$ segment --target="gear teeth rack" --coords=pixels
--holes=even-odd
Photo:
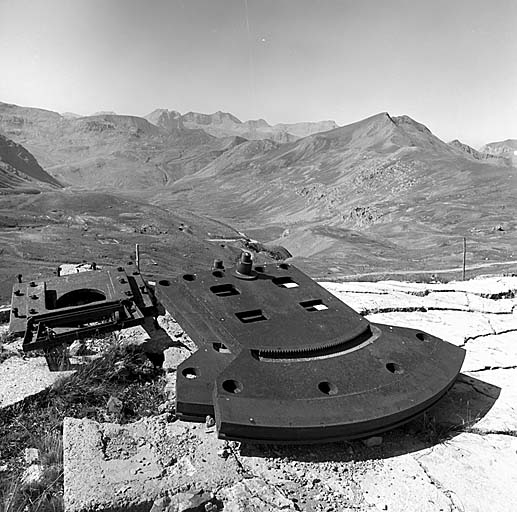
[[[277,265],[253,266],[250,253],[244,253],[236,267],[225,269],[221,261],[215,261],[212,269],[171,279],[163,278],[156,284],[155,295],[197,344],[198,351],[180,365],[177,372],[176,412],[179,419],[203,421],[207,415],[214,415],[220,439],[286,444],[322,442],[363,437],[387,430],[410,420],[436,403],[453,384],[461,368],[465,354],[464,350],[419,330],[371,323],[331,294],[294,266],[283,263]]]

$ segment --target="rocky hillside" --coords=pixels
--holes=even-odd
[[[146,189],[160,187],[185,175],[201,169],[225,151],[231,139],[218,139],[201,130],[192,130],[185,128],[174,130],[160,128],[140,117],[105,114],[77,118],[39,109],[27,108],[0,102],[0,132],[24,146],[31,151],[46,171],[65,184],[76,185],[89,189],[132,190],[139,194]]]
[[[491,153],[483,151],[478,151],[468,145],[463,143],[456,139],[448,143],[451,147],[455,149],[459,152],[472,158],[476,160],[483,161],[489,161],[492,163],[498,163],[502,165],[511,165],[511,159],[506,157]]]
[[[517,139],[507,139],[507,140],[498,142],[494,142],[484,145],[480,150],[480,152],[486,154],[505,158],[510,160],[513,165],[517,165]]]
[[[291,124],[281,123],[272,126],[262,119],[250,120],[243,122],[236,117],[229,113],[219,111],[212,114],[206,114],[191,112],[182,115],[175,110],[158,109],[144,117],[150,122],[165,129],[175,129],[182,127],[193,129],[201,129],[210,134],[217,137],[238,136],[251,140],[270,139],[281,143],[290,142],[318,132],[326,131],[336,128],[337,124],[333,121],[308,122]]]
[[[247,241],[240,233],[226,224],[191,213],[184,208],[176,208],[172,211],[115,194],[84,191],[56,190],[34,195],[21,194],[17,195],[0,193],[0,239],[2,243],[0,274],[0,306],[10,299],[14,276],[20,273],[26,276],[51,275],[58,264],[70,262],[93,261],[100,265],[111,265],[116,267],[129,261],[134,256],[135,244],[140,244],[140,268],[149,279],[169,272],[175,274],[210,267],[214,259],[219,258],[231,264],[237,260]],[[262,261],[272,261],[267,252],[262,252],[255,257]]]
[[[0,189],[4,189],[16,190],[61,188],[61,184],[47,173],[43,169],[38,163],[34,156],[21,145],[0,134]]]
[[[198,211],[230,221],[253,236],[280,240],[292,254],[306,262],[310,259],[310,271],[337,268],[349,274],[382,268],[437,268],[461,262],[456,245],[466,235],[471,241],[476,261],[513,260],[517,239],[515,219],[517,215],[517,175],[512,167],[498,165],[498,161],[476,159],[443,142],[420,123],[406,116],[395,117],[382,113],[361,121],[285,144],[253,141],[245,142],[225,153],[197,173],[183,178],[158,194],[155,199],[158,204],[168,204],[172,201],[192,204]]]
[[[476,266],[516,261],[517,172],[504,161],[512,146],[511,141],[493,158],[459,143],[446,144],[422,124],[406,116],[394,117],[385,112],[346,126],[331,129],[299,138],[307,132],[335,126],[330,122],[283,125],[276,131],[264,120],[242,122],[230,114],[220,112],[210,115],[159,110],[145,118],[108,114],[75,118],[44,110],[0,103],[0,132],[31,152],[45,171],[62,183],[89,190],[119,191],[160,206],[183,211],[186,207],[208,217],[221,219],[258,240],[285,246],[304,269],[321,278],[328,272],[343,275],[420,270],[429,271],[459,268],[461,262],[463,236],[469,241],[468,262]]]

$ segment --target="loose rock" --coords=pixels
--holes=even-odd
[[[373,436],[362,441],[365,446],[370,447],[374,447],[379,446],[383,443],[383,438],[380,436]]]

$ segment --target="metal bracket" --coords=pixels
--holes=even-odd
[[[252,267],[249,257],[244,256],[235,268],[225,269],[220,263],[211,270],[158,281],[155,291],[157,298],[187,332],[198,346],[198,351],[179,366],[177,374],[176,412],[180,419],[203,421],[208,414],[215,415],[219,438],[276,443],[310,443],[362,437],[392,428],[411,419],[437,402],[453,384],[460,370],[465,354],[464,350],[418,330],[371,323],[331,294],[294,266],[285,264]]]
[[[13,287],[11,312],[9,328],[11,332],[24,335],[23,348],[26,351],[37,349],[49,350],[58,346],[95,333],[103,333],[143,323],[144,317],[154,314],[155,306],[145,281],[137,270],[128,274],[122,266],[115,271],[91,271],[50,278],[44,281],[22,283],[18,282]]]

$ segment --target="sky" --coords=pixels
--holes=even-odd
[[[436,135],[447,141],[457,138],[473,146],[517,136],[517,0],[95,0],[0,0],[0,101],[86,115],[100,110],[142,116],[157,108],[210,113],[220,110],[230,112],[242,120],[264,118],[270,123],[312,121],[332,118],[341,126],[387,110],[391,115],[408,115],[429,127]]]

